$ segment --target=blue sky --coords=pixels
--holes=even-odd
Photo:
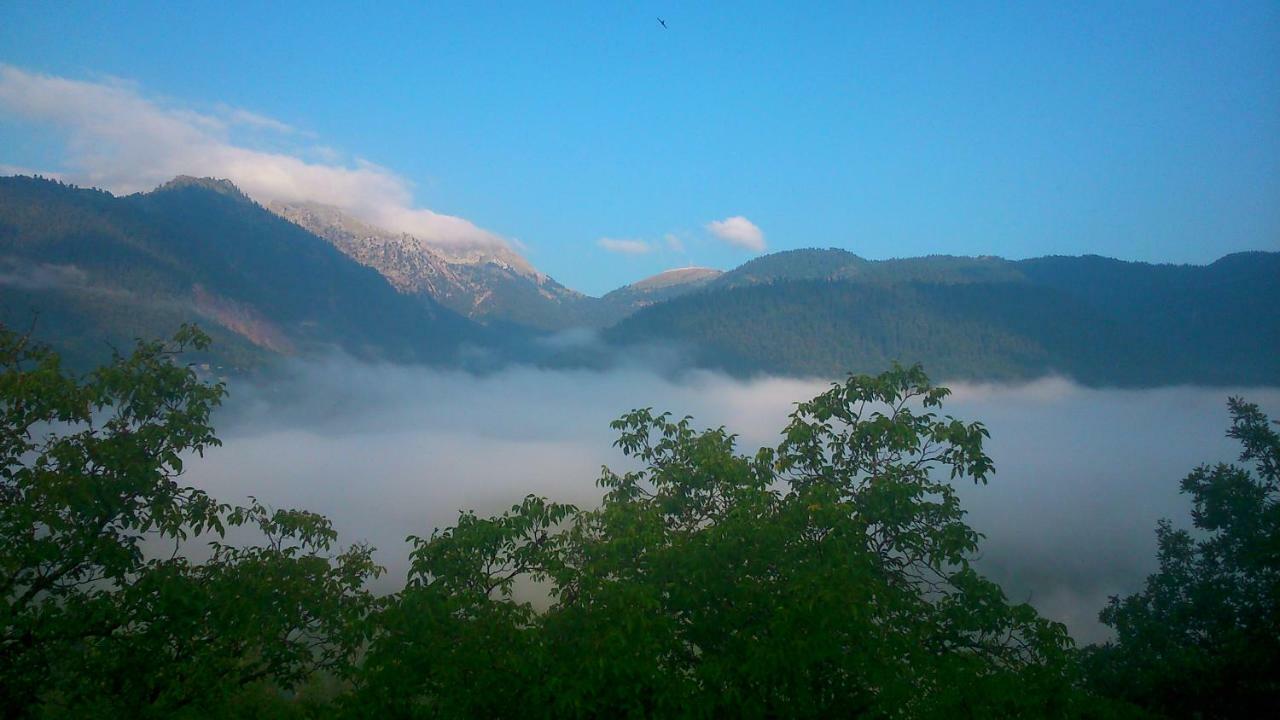
[[[667,268],[692,264],[729,268],[757,254],[758,243],[718,239],[711,222],[740,216],[760,231],[768,250],[834,245],[874,259],[935,253],[1020,256],[1094,253],[1147,261],[1205,263],[1233,250],[1280,249],[1280,3],[130,3],[0,1],[0,63],[23,74],[6,95],[0,86],[0,165],[61,173],[124,188],[178,167],[85,117],[96,106],[38,103],[39,85],[64,78],[164,109],[169,119],[191,117],[226,146],[292,157],[314,166],[382,173],[360,192],[391,188],[403,210],[426,209],[466,220],[479,231],[515,242],[534,264],[566,284],[594,295]],[[439,218],[386,211],[382,217],[436,223]]]

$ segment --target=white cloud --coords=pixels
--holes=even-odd
[[[683,241],[676,235],[672,233],[668,233],[664,237],[667,247],[672,251],[678,253],[685,253],[685,247]]]
[[[146,191],[180,174],[227,178],[258,201],[302,202],[309,201],[334,205],[367,222],[414,235],[428,242],[449,245],[509,245],[503,238],[462,218],[414,207],[410,182],[382,166],[363,161],[342,165],[326,152],[310,152],[320,160],[309,162],[295,155],[252,149],[232,140],[232,131],[265,131],[279,135],[300,134],[286,123],[244,110],[220,105],[212,115],[143,96],[135,84],[120,81],[90,82],[39,74],[0,64],[0,112],[61,128],[67,133],[66,179],[122,193]]]
[[[793,404],[828,389],[827,381],[760,377],[747,381],[699,371],[671,376],[633,367],[610,372],[552,371],[518,366],[482,376],[404,366],[375,366],[334,358],[293,363],[267,386],[233,380],[230,401],[217,425],[226,444],[188,462],[189,480],[223,502],[240,502],[250,494],[276,507],[305,507],[333,518],[344,542],[368,540],[381,549],[379,559],[392,569],[383,591],[406,576],[406,537],[455,523],[458,509],[473,508],[483,515],[503,510],[531,492],[590,508],[602,494],[594,482],[602,464],[621,471],[635,468],[612,444],[617,436],[607,423],[632,408],[648,406],[694,416],[695,428],[724,426],[739,434],[743,452],[777,444]],[[942,410],[964,420],[983,420],[992,434],[985,447],[998,468],[989,485],[956,482],[971,525],[986,536],[976,568],[1001,583],[1012,600],[1029,600],[1052,619],[1066,622],[1080,642],[1105,638],[1096,615],[1109,596],[1137,591],[1155,563],[1155,522],[1163,516],[1185,525],[1190,501],[1178,492],[1178,480],[1199,463],[1234,460],[1239,445],[1224,435],[1226,395],[1241,394],[1275,414],[1280,408],[1280,389],[1170,387],[1156,390],[1094,390],[1052,378],[1021,385],[958,385]],[[565,341],[590,343],[588,336]]]
[[[242,125],[283,134],[299,134],[298,130],[292,126],[276,119],[269,117],[241,108],[237,108],[220,104],[216,107],[220,115],[230,124]]]
[[[761,252],[765,250],[766,246],[764,235],[760,228],[743,216],[733,216],[722,220],[709,222],[706,226],[709,232],[730,244],[756,252]]]
[[[646,242],[641,240],[601,238],[597,241],[597,245],[606,250],[617,253],[633,255],[644,254],[652,251],[652,246]]]

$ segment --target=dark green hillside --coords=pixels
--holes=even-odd
[[[845,250],[831,248],[784,251],[756,258],[722,275],[713,282],[714,286],[722,288],[803,280],[840,280],[889,283],[915,281],[950,283],[973,282],[1010,282],[1022,280],[1023,276],[1011,261],[993,257],[964,257],[937,255],[914,258],[870,261]]]
[[[122,197],[34,178],[10,177],[0,181],[0,321],[14,327],[28,327],[35,320],[37,335],[54,343],[78,363],[101,359],[112,345],[128,345],[133,338],[165,335],[183,322],[198,322],[214,333],[220,361],[239,366],[253,364],[267,355],[336,346],[359,356],[409,361],[440,361],[452,357],[460,342],[476,337],[472,324],[436,304],[396,293],[377,272],[354,263],[324,241],[256,205],[227,182],[181,178],[151,193]]]
[[[1280,255],[1269,252],[1227,257],[1210,266],[1157,266],[1095,258],[1045,258],[1017,263],[994,258],[933,257],[870,262],[839,250],[790,251],[760,258],[722,276],[701,292],[645,309],[608,330],[606,338],[622,347],[646,342],[684,347],[700,365],[736,371],[833,376],[883,367],[888,361],[922,362],[946,377],[985,379],[1023,378],[1055,371],[1094,385],[1156,385],[1173,383],[1280,384],[1280,282]]]
[[[465,337],[471,324],[436,303],[396,293],[376,271],[357,264],[319,238],[255,204],[228,183],[218,187],[216,181],[180,179],[147,194],[125,198],[145,209],[165,230],[176,251],[205,272],[201,275],[208,288],[252,307],[280,325],[296,343],[336,343],[360,355],[386,355],[394,359],[447,358]]]
[[[719,277],[715,282],[715,286],[726,287],[803,280],[831,279],[856,277],[865,272],[870,262],[850,252],[834,248],[777,252],[753,259]]]
[[[1251,252],[1228,255],[1207,266],[1150,265],[1097,257],[1051,257],[1022,261],[1016,265],[1031,282],[1058,289],[1080,303],[1105,313],[1162,359],[1168,376],[1179,382],[1239,383],[1280,381],[1280,266],[1280,253]]]
[[[148,337],[171,332],[183,322],[200,319],[183,291],[194,283],[193,271],[168,251],[153,222],[135,207],[104,192],[74,188],[48,181],[21,177],[0,178],[0,321],[14,328],[34,327],[37,336],[56,345],[71,364],[86,368],[109,354],[112,347],[128,347],[133,337]],[[260,360],[264,353],[247,339],[212,322],[207,325],[219,348],[219,360],[232,365],[248,365]]]
[[[869,278],[885,282],[904,282],[911,281],[945,283],[1004,282],[1017,282],[1025,279],[1013,262],[993,256],[973,257],[938,255],[931,255],[922,257],[871,261],[868,274]]]
[[[901,362],[925,362],[946,377],[1030,378],[1052,372],[1072,374],[1094,382],[1138,382],[1140,374],[1123,370],[1143,366],[1141,349],[1128,344],[1110,321],[1078,307],[1064,306],[1059,292],[1016,284],[943,285],[912,282],[889,285],[823,281],[804,281],[769,286],[747,287],[687,296],[641,312],[606,332],[609,339],[621,343],[677,341],[687,343],[698,363],[742,373],[760,372],[828,376]],[[1118,369],[1110,365],[1119,352],[1127,361]],[[1116,369],[1125,375],[1113,379]]]

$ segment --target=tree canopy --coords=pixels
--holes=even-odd
[[[184,327],[170,343],[145,342],[85,376],[66,371],[56,354],[0,326],[0,709],[5,717],[365,717],[396,718],[611,717],[1144,717],[1142,708],[1173,717],[1242,717],[1277,704],[1280,439],[1257,407],[1233,398],[1231,431],[1253,471],[1227,465],[1199,467],[1181,485],[1195,500],[1195,533],[1160,524],[1160,569],[1137,595],[1113,599],[1101,618],[1117,630],[1115,642],[1077,652],[1065,628],[1007,597],[971,565],[983,538],[965,522],[955,483],[986,483],[993,473],[985,426],[940,414],[949,391],[933,386],[919,366],[851,377],[795,407],[776,446],[743,453],[734,434],[645,407],[613,422],[629,470],[602,469],[600,504],[585,509],[531,496],[496,517],[463,512],[454,525],[411,539],[410,570],[402,590],[375,598],[368,585],[380,573],[366,545],[340,546],[329,520],[308,511],[222,503],[181,481],[184,463],[219,443],[210,421],[226,390],[178,359],[209,341],[199,330]]]
[[[501,516],[483,519],[464,513],[456,526],[416,540],[409,585],[375,615],[369,652],[358,692],[361,704],[389,717],[605,717],[1054,716],[1072,712],[1071,642],[1063,626],[1043,619],[1027,604],[1015,605],[969,565],[981,537],[966,525],[951,480],[985,482],[993,466],[982,448],[986,428],[935,413],[948,391],[931,386],[920,368],[896,368],[880,376],[855,376],[795,409],[779,446],[741,455],[724,427],[696,432],[690,420],[638,409],[615,421],[619,448],[645,467],[621,474],[606,469],[598,482],[606,493],[598,509],[581,510],[531,497]],[[540,611],[516,592],[522,580],[546,590],[550,606]]]
[[[179,483],[185,456],[218,445],[209,418],[226,391],[173,361],[175,354],[208,342],[200,331],[185,327],[170,344],[146,342],[81,379],[63,370],[58,355],[0,327],[0,597],[0,707],[6,716],[43,715],[62,717],[170,717],[187,712],[198,718],[224,708],[229,696],[260,680],[291,686],[320,670],[344,670],[362,638],[357,626],[371,598],[364,585],[377,571],[365,546],[330,555],[336,536],[327,519],[305,511],[268,509],[255,501],[239,508],[221,504],[202,491]],[[256,529],[264,543],[241,547],[220,542],[226,530],[238,525]],[[196,539],[210,540],[208,559],[197,562],[182,552]]]
[[[1093,683],[1104,693],[1129,700],[1172,717],[1205,718],[1255,717],[1280,715],[1280,438],[1258,406],[1233,397],[1228,403],[1232,421],[1228,434],[1242,445],[1240,460],[1253,468],[1224,464],[1199,466],[1181,481],[1181,491],[1192,496],[1194,531],[1178,529],[1166,519],[1157,528],[1159,570],[1147,579],[1144,589],[1125,598],[1113,597],[1099,618],[1116,631],[1116,641],[1094,649],[1087,658]]]

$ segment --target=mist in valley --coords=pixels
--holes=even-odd
[[[631,408],[648,407],[694,417],[696,427],[724,426],[739,435],[741,452],[776,443],[793,404],[824,391],[829,381],[781,378],[737,379],[710,372],[662,374],[639,367],[608,371],[560,371],[518,367],[483,376],[406,366],[368,364],[334,357],[296,363],[271,382],[234,381],[229,400],[216,423],[224,444],[188,466],[188,480],[226,502],[240,502],[251,495],[272,506],[308,508],[332,518],[343,543],[369,542],[388,571],[378,582],[380,591],[395,591],[406,576],[408,537],[452,525],[461,509],[472,509],[482,515],[501,512],[530,493],[589,507],[598,502],[601,465],[620,470],[634,466],[612,444],[617,436],[608,423]],[[1227,438],[1226,397],[1240,394],[1274,415],[1280,407],[1280,388],[1177,387],[1143,390],[1093,389],[1057,377],[1012,386],[938,381],[954,391],[941,412],[986,424],[992,435],[986,447],[997,468],[988,486],[959,485],[971,525],[986,535],[977,567],[1002,585],[1012,601],[1028,600],[1047,616],[1065,623],[1079,643],[1108,637],[1096,616],[1109,595],[1134,592],[1155,567],[1155,524],[1163,516],[1189,527],[1189,502],[1178,493],[1178,481],[1199,463],[1236,461],[1238,446]]]

